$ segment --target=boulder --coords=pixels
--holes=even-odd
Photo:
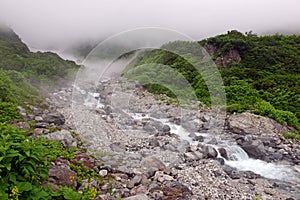
[[[45,122],[50,124],[53,123],[57,125],[63,125],[65,123],[65,119],[63,115],[61,113],[55,112],[54,113],[50,113],[43,116],[44,123]]]
[[[149,168],[152,167],[156,168],[160,170],[162,170],[166,168],[166,165],[160,160],[154,156],[149,156],[151,157],[147,157],[143,159],[141,163],[143,167]]]
[[[187,200],[191,199],[192,193],[187,186],[184,185],[178,182],[174,181],[174,182],[169,183],[163,186],[163,193],[164,195],[162,199],[165,200],[172,200],[176,199]]]
[[[266,158],[266,150],[263,144],[260,140],[251,140],[249,141],[245,141],[240,144],[239,144],[244,151],[252,158],[265,160]]]
[[[60,140],[65,148],[70,148],[68,147],[75,146],[76,148],[77,144],[77,140],[74,138],[72,136],[70,132],[71,131],[65,130],[61,130],[61,131],[50,133],[47,135],[46,134],[46,138],[50,139],[51,140]]]
[[[54,184],[56,185],[60,185],[72,187],[77,187],[77,173],[73,171],[65,166],[56,166],[56,165],[50,167],[48,172],[49,176]]]
[[[282,130],[282,126],[274,120],[269,118],[260,116],[253,114],[245,112],[245,113],[231,115],[228,119],[228,124],[230,131],[236,134],[246,135],[248,134],[261,135],[259,134],[273,135],[276,133],[280,132]]]
[[[126,200],[149,200],[149,199],[146,194],[139,194],[137,195],[125,198],[123,199]]]

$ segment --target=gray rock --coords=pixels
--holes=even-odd
[[[198,151],[194,151],[196,152],[190,152],[184,153],[184,157],[187,162],[196,161],[197,161],[204,158],[204,154]]]
[[[146,194],[139,194],[137,195],[125,198],[123,199],[126,200],[149,200],[149,199]]]
[[[218,154],[215,148],[211,146],[201,145],[199,145],[199,151],[204,154],[204,157],[209,158],[216,158]]]
[[[149,167],[146,172],[147,178],[150,178],[155,175],[155,172],[158,171],[158,168],[153,167]]]
[[[77,145],[77,140],[74,138],[72,136],[70,132],[71,131],[66,130],[62,130],[60,131],[51,133],[47,135],[46,134],[46,138],[50,139],[51,140],[60,140],[65,148],[68,148],[72,146],[76,147]]]
[[[204,141],[204,137],[200,135],[199,136],[195,136],[193,139],[194,141],[203,142]]]
[[[171,129],[169,125],[164,125],[162,129],[163,133],[169,133]]]
[[[79,188],[79,191],[83,191],[87,189],[85,188],[97,188],[99,187],[98,182],[94,179],[86,179],[82,181],[82,183]]]
[[[142,177],[140,175],[136,175],[135,177],[128,182],[127,187],[127,188],[131,189],[135,186],[139,185],[141,183]]]
[[[162,170],[166,168],[166,165],[160,160],[154,156],[149,156],[151,157],[144,158],[141,163],[142,165],[143,166],[147,168],[154,167],[160,170]]]
[[[49,124],[52,123],[59,125],[63,125],[65,123],[65,119],[63,115],[61,113],[56,112],[54,113],[45,114],[47,115],[43,116],[44,120],[44,122],[49,123]]]
[[[43,122],[44,119],[40,116],[35,116],[35,119],[34,120],[38,122]]]
[[[250,156],[248,157],[259,159],[266,159],[266,150],[263,144],[260,140],[249,140],[251,141],[246,141],[240,144],[241,148]]]

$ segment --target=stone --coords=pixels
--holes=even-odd
[[[195,136],[193,139],[194,141],[203,142],[204,141],[204,137],[200,135],[199,136]]]
[[[218,154],[215,148],[211,146],[201,145],[199,145],[199,151],[204,154],[204,157],[209,158],[216,158]]]
[[[273,135],[273,134],[281,131],[282,127],[281,125],[274,120],[269,118],[260,116],[246,112],[244,113],[231,115],[228,119],[228,126],[231,131],[232,132],[236,134],[247,135],[247,134],[260,135],[260,134]]]
[[[47,135],[46,134],[46,138],[50,139],[51,140],[60,140],[65,148],[68,148],[73,146],[76,147],[77,145],[77,140],[74,138],[72,136],[70,132],[71,131],[65,130],[61,130],[61,131],[50,133]]]
[[[65,119],[63,115],[61,113],[55,112],[54,113],[50,113],[45,115],[44,117],[43,115],[44,121],[45,122],[50,124],[53,123],[57,125],[63,125],[65,123]]]
[[[84,179],[78,190],[81,191],[87,190],[85,189],[87,188],[98,188],[99,186],[98,182],[94,179]]]
[[[124,198],[124,200],[149,200],[149,199],[146,194],[137,194],[139,195],[135,195],[130,197]]]
[[[196,152],[190,152],[184,153],[184,157],[186,162],[198,161],[199,160],[204,158],[204,154],[198,151],[194,151]]]
[[[147,169],[146,174],[148,179],[149,178],[150,178],[155,175],[155,172],[158,171],[158,168],[154,167],[150,167],[148,168]]]
[[[106,169],[103,169],[99,171],[99,175],[102,177],[103,177],[107,176],[108,172]]]
[[[14,127],[19,128],[25,131],[30,131],[30,125],[26,122],[14,122],[13,125]]]
[[[142,160],[141,165],[144,167],[148,168],[152,167],[156,168],[160,170],[162,170],[166,168],[166,165],[160,160],[154,156],[149,156],[151,157],[147,157]]]
[[[169,125],[164,125],[162,129],[163,133],[169,133],[171,129]]]
[[[174,182],[176,181],[169,183],[164,186],[163,188],[163,192],[164,196],[163,195],[163,200],[173,200],[177,199],[188,200],[192,196],[192,192],[184,185],[178,182]]]
[[[257,159],[266,159],[266,151],[263,144],[260,140],[249,140],[251,141],[246,141],[240,144],[241,148],[249,155],[249,157]]]
[[[219,148],[218,150],[221,156],[227,160],[228,160],[228,157],[227,152],[225,148]]]
[[[43,122],[44,119],[40,116],[35,116],[35,119],[33,119],[37,122]]]
[[[160,190],[160,186],[159,185],[155,183],[151,183],[148,188],[148,191],[151,192],[155,191],[156,190]]]
[[[72,187],[77,187],[77,173],[68,168],[64,166],[51,166],[49,169],[48,173],[50,178],[52,178],[54,181],[55,179],[54,184],[59,185],[67,186]]]
[[[127,185],[127,188],[131,189],[135,186],[139,185],[142,179],[143,178],[139,175],[135,175],[137,176],[133,176],[135,177],[129,181]]]

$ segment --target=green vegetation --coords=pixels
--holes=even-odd
[[[225,87],[227,102],[227,111],[232,112],[239,112],[250,111],[254,113],[272,118],[282,124],[285,122],[299,130],[300,126],[299,122],[300,118],[300,36],[293,35],[289,36],[278,35],[268,36],[257,36],[251,32],[244,34],[237,31],[229,31],[228,33],[200,41],[199,44],[207,49],[218,66]],[[135,80],[144,80],[149,78],[149,74],[156,74],[156,69],[152,67],[148,69],[147,73],[140,73],[137,77],[132,78],[130,74],[134,68],[143,65],[156,63],[169,66],[174,69],[183,76],[189,83],[193,89],[198,99],[209,106],[212,100],[210,96],[218,91],[211,91],[209,87],[215,83],[203,75],[205,68],[211,65],[202,53],[197,51],[197,48],[191,48],[191,42],[176,41],[163,45],[162,49],[150,50],[142,53],[134,60],[129,65],[123,75]],[[148,84],[143,85],[150,91],[156,93],[163,93],[173,97],[171,92],[159,84]],[[170,80],[170,74],[166,73],[159,74],[161,79]],[[233,59],[235,53],[237,60]],[[196,60],[195,62],[188,62],[187,60],[191,61]]]
[[[80,67],[72,61],[66,61],[59,57],[57,54],[49,52],[41,53],[43,52],[32,53],[28,48],[14,32],[10,29],[6,27],[0,27],[0,70],[12,70],[17,71],[22,73],[22,76],[27,78],[30,82],[36,86],[43,86],[51,84],[54,85],[61,81],[70,78],[75,74],[73,73]]]
[[[11,125],[13,121],[24,121],[17,106],[21,106],[30,112],[29,105],[41,107],[44,98],[38,88],[46,86],[57,86],[62,81],[66,81],[71,78],[79,67],[73,62],[64,60],[54,53],[31,53],[28,48],[11,29],[1,27],[0,30],[0,199],[6,200],[11,199],[15,200],[30,199],[36,200],[39,199],[94,199],[98,193],[96,188],[90,187],[84,188],[82,193],[77,192],[77,188],[65,187],[60,186],[56,189],[50,185],[43,184],[48,180],[48,170],[52,161],[60,157],[72,162],[76,154],[86,150],[75,147],[65,149],[60,141],[51,141],[41,137],[37,139],[30,136],[33,131],[26,131],[16,128]],[[97,173],[90,169],[81,165],[81,163],[75,163],[71,166],[78,174],[78,184],[84,179],[96,179],[100,185],[104,182]],[[30,121],[29,124],[33,125],[35,121]],[[75,137],[77,133],[72,133]]]

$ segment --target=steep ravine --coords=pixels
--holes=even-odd
[[[118,189],[122,193],[130,192],[131,196],[141,193],[147,196],[137,196],[138,199],[253,199],[257,197],[264,199],[299,199],[299,158],[300,154],[299,142],[284,139],[281,135],[283,127],[272,120],[247,113],[235,115],[229,117],[221,113],[216,113],[206,109],[201,111],[185,109],[161,100],[162,96],[154,96],[135,83],[127,83],[123,80],[119,81],[110,80],[101,82],[96,87],[89,84],[63,89],[52,95],[51,100],[65,116],[67,125],[72,126],[87,143],[86,144],[90,151],[101,157],[106,165],[110,166],[118,171],[131,174],[136,181],[131,185],[125,184]],[[251,159],[247,158],[247,153],[251,155]]]

